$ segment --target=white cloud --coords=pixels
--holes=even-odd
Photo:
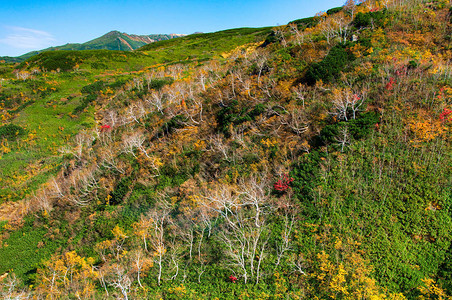
[[[0,43],[7,45],[11,47],[22,49],[34,49],[38,50],[50,46],[55,40],[52,34],[44,31],[26,28],[13,26],[7,26],[6,28],[8,32],[4,38],[0,38]]]

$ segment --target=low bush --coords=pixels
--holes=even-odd
[[[174,79],[170,77],[166,77],[162,78],[154,79],[150,82],[149,86],[151,88],[149,89],[160,90],[166,85],[171,85],[174,81]]]
[[[341,71],[344,71],[346,67],[349,63],[355,59],[355,55],[348,49],[354,44],[350,42],[339,44],[333,47],[325,58],[321,61],[317,63],[312,64],[309,66],[305,75],[305,79],[306,83],[311,85],[315,84],[319,79],[326,83],[332,81],[339,75]]]
[[[97,96],[92,94],[89,94],[82,99],[80,104],[76,107],[74,109],[72,113],[74,115],[76,115],[84,111],[89,105],[91,103],[97,99]]]
[[[255,120],[257,116],[261,115],[264,111],[264,104],[258,104],[251,110],[247,107],[239,107],[239,104],[237,100],[233,100],[227,107],[224,107],[218,112],[217,117],[218,125],[217,129],[225,135],[229,135],[229,130],[231,125],[237,125],[243,123],[247,121],[251,121]]]
[[[81,92],[85,94],[93,94],[102,90],[106,85],[107,84],[103,81],[95,81],[94,83],[86,85],[87,86],[82,87]]]
[[[342,11],[343,7],[334,7],[336,8],[332,8],[326,11],[327,15],[332,15],[337,13],[341,11]]]
[[[371,26],[379,27],[383,27],[385,24],[386,19],[387,21],[387,11],[385,10],[379,10],[381,11],[377,11],[364,13],[361,12],[357,13],[352,23],[355,27],[359,29]]]
[[[333,124],[327,125],[322,129],[318,137],[317,141],[319,145],[325,145],[335,143],[336,139],[339,135],[342,128],[346,126],[351,138],[358,140],[364,138],[369,135],[374,128],[375,128],[375,124],[379,121],[379,115],[373,112],[365,112],[360,115],[357,119],[352,119],[347,122],[338,122]]]
[[[14,140],[23,135],[26,133],[25,129],[22,128],[22,127],[12,124],[7,124],[9,125],[4,125],[0,127],[0,140],[4,138],[8,140]]]
[[[126,195],[130,190],[132,185],[132,178],[130,177],[123,177],[115,187],[111,194],[109,195],[111,196],[110,203],[112,205],[117,205],[121,203]]]

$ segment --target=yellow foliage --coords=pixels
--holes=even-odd
[[[293,82],[287,81],[281,81],[280,83],[279,81],[278,87],[279,91],[284,95],[289,95],[291,93],[292,83]]]
[[[102,251],[108,249],[113,245],[113,241],[109,240],[105,240],[105,241],[100,242],[96,244],[95,249],[97,251]]]
[[[275,146],[279,143],[278,142],[275,138],[266,138],[268,139],[263,139],[261,140],[261,144],[267,147],[268,148],[270,148]]]
[[[194,144],[194,146],[195,150],[200,151],[200,150],[204,150],[206,147],[206,142],[202,140],[197,140]]]
[[[156,247],[154,253],[153,251],[153,256],[160,256],[164,255],[167,251],[166,247],[165,247],[162,245]]]
[[[355,74],[362,76],[369,76],[371,75],[373,71],[373,67],[372,63],[368,62],[365,62],[356,66],[355,66],[354,70]]]
[[[179,297],[182,297],[187,294],[187,290],[185,286],[182,283],[181,285],[173,288],[169,288],[168,291],[170,294],[174,294]]]
[[[380,45],[385,42],[386,39],[384,31],[382,28],[377,28],[372,32],[371,43],[373,45]]]
[[[150,156],[152,157],[147,158],[150,162],[154,168],[154,169],[158,169],[162,166],[164,165],[164,164],[159,157],[154,156]]]
[[[333,299],[379,299],[393,299],[402,300],[406,298],[401,294],[385,294],[383,289],[379,287],[375,279],[371,278],[372,268],[367,260],[364,259],[360,250],[358,250],[360,243],[350,240],[344,240],[336,237],[333,247],[337,254],[334,260],[324,250],[316,255],[316,261],[319,267],[313,272],[307,275],[317,281],[316,287],[307,286],[306,291],[310,290],[322,293]],[[341,261],[337,261],[337,257],[341,257]]]
[[[115,239],[120,240],[122,240],[127,238],[126,234],[125,234],[123,229],[117,225],[116,225],[112,231],[112,232],[115,237]]]
[[[274,297],[277,299],[284,299],[288,288],[287,289],[287,284],[285,278],[281,276],[282,275],[277,272],[274,274],[275,278],[275,292]]]
[[[346,281],[345,276],[347,275],[347,271],[344,268],[343,264],[339,264],[335,273],[331,278],[330,284],[329,284],[332,291],[336,293],[342,293],[343,295],[347,295],[349,294],[347,290]]]
[[[438,137],[444,136],[445,130],[443,125],[440,120],[434,120],[428,117],[422,112],[420,116],[412,117],[408,120],[408,126],[410,130],[414,136],[411,142],[415,145],[419,145],[419,143],[426,142],[430,141]]]
[[[58,297],[68,292],[76,294],[81,298],[89,298],[93,296],[94,292],[94,283],[98,275],[93,268],[94,258],[87,258],[77,255],[75,251],[71,251],[59,256],[54,255],[50,260],[44,263],[44,267],[38,270],[36,282],[36,289],[39,293],[51,298]]]
[[[105,199],[105,203],[108,205],[110,205],[110,201],[112,197],[109,193],[108,195]]]
[[[451,300],[452,298],[451,296],[448,296],[444,290],[436,284],[434,280],[430,278],[421,279],[424,284],[424,286],[422,286],[418,287],[418,289],[422,294],[419,298],[420,300],[429,299],[447,300]]]
[[[342,243],[341,239],[337,238],[334,246],[336,250],[337,249],[341,249],[342,247]]]
[[[358,58],[363,56],[363,54],[366,49],[366,47],[358,43],[356,43],[352,48],[351,46],[350,50],[354,56]]]
[[[2,143],[0,145],[0,151],[4,154],[10,153],[11,152],[11,148],[10,150],[9,145],[7,141],[2,141]]]

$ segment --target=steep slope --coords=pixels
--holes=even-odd
[[[36,189],[35,179],[45,180],[50,174],[34,177],[30,180],[26,179],[27,166],[37,164],[43,160],[47,162],[40,167],[52,169],[55,157],[47,161],[45,158],[56,152],[65,141],[56,138],[64,133],[70,136],[76,133],[80,128],[93,125],[91,104],[95,103],[96,96],[83,94],[82,89],[100,78],[106,78],[117,89],[133,77],[136,72],[141,73],[160,65],[177,63],[192,64],[207,59],[220,58],[232,49],[251,42],[262,41],[269,29],[238,29],[232,31],[242,33],[232,39],[231,31],[199,35],[197,39],[201,42],[201,35],[207,41],[214,41],[219,45],[208,52],[194,50],[186,43],[174,44],[171,49],[175,55],[163,54],[159,51],[147,54],[141,51],[132,52],[101,50],[69,51],[65,50],[44,52],[29,59],[13,72],[13,67],[6,65],[1,73],[5,78],[0,96],[2,107],[3,120],[24,126],[34,133],[34,142],[42,147],[29,147],[4,154],[0,162],[3,183],[0,187],[0,202],[19,199]],[[13,178],[23,178],[24,182],[16,180],[13,185]],[[58,71],[73,71],[71,72],[54,73]],[[91,114],[84,113],[85,110],[90,110]],[[60,127],[65,129],[61,132]]]
[[[2,174],[2,187],[20,190],[36,177],[46,184],[28,187],[30,192],[3,198],[0,256],[4,298],[29,295],[38,298],[234,299],[450,299],[452,276],[450,261],[452,254],[452,82],[450,41],[452,9],[447,1],[408,1],[352,3],[311,19],[301,19],[273,29],[239,29],[154,43],[132,53],[105,51],[43,53],[14,70],[9,64],[0,71],[7,80],[1,90],[3,125],[0,129],[3,157],[22,163],[20,155],[35,152],[36,164],[20,173]]]

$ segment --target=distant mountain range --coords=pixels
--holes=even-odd
[[[0,60],[4,60],[7,62],[21,62],[35,55],[45,51],[70,50],[90,50],[103,49],[112,50],[131,51],[146,45],[157,41],[173,39],[174,38],[185,36],[184,34],[162,34],[138,35],[123,33],[116,31],[112,31],[102,36],[87,42],[81,44],[79,43],[71,43],[60,46],[52,47],[37,51],[33,51],[17,57],[0,57]]]

